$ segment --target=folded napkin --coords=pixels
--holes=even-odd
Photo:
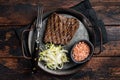
[[[96,36],[96,46],[100,46],[100,34],[99,27],[101,30],[102,34],[102,38],[103,44],[107,43],[108,41],[106,30],[103,22],[101,19],[98,19],[98,16],[97,16],[95,11],[92,7],[89,0],[85,0],[76,5],[72,7],[71,8],[79,12],[80,12],[86,16],[92,24],[92,26],[95,32]]]

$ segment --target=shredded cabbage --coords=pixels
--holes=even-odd
[[[45,45],[46,49],[39,53],[39,57],[40,55],[39,60],[40,61],[44,61],[45,63],[45,67],[46,67],[53,70],[60,69],[62,69],[64,64],[64,63],[69,62],[66,54],[68,51],[64,49],[63,49],[61,45],[57,46],[56,46],[53,44],[47,44]]]

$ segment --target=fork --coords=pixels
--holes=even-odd
[[[38,44],[37,49],[41,51],[43,51],[45,47],[43,46],[41,41],[40,38],[40,32],[42,31],[40,31],[42,28],[42,23],[43,11],[43,6],[39,4],[38,7],[38,14],[36,23],[37,35],[36,43]]]
[[[39,3],[38,8],[38,13],[36,23],[36,27],[37,35],[34,47],[34,52],[32,54],[32,73],[35,73],[37,71],[38,59],[38,54],[41,47],[42,49],[40,37],[40,32],[42,28],[42,20],[43,12],[43,8]]]
[[[43,46],[41,46],[40,36],[40,32],[42,28],[42,22],[43,10],[43,5],[42,7],[39,3],[38,8],[38,12],[36,24],[37,36],[36,40],[37,46],[38,50],[39,49]]]

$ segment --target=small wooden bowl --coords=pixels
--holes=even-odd
[[[93,45],[90,41],[86,40],[80,40],[79,42],[75,43],[71,51],[70,58],[71,56],[72,61],[78,64],[82,64],[90,60],[93,55],[94,50],[94,46]],[[80,61],[76,61],[73,56],[73,51],[74,47],[80,42],[83,42],[87,44],[89,46],[90,50],[89,54],[85,59]]]

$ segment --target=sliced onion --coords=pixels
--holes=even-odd
[[[53,44],[46,44],[45,47],[46,45],[46,50],[44,50],[41,52],[39,54],[40,58],[39,56],[39,61],[44,61],[45,63],[45,67],[46,67],[53,70],[60,69],[62,69],[64,64],[64,63],[69,62],[66,54],[68,51],[62,48],[62,46],[58,45],[60,46],[56,46]]]

